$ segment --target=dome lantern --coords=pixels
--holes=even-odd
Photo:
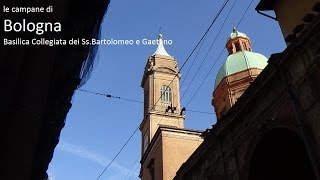
[[[229,53],[229,55],[241,51],[252,51],[251,47],[251,43],[249,37],[245,34],[241,32],[239,32],[234,26],[233,30],[227,40],[226,47]]]

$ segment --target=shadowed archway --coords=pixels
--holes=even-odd
[[[249,170],[249,180],[314,180],[316,179],[306,148],[303,141],[298,135],[291,131],[286,129],[274,129],[268,133],[260,140],[255,149],[251,158]]]

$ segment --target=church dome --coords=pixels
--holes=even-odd
[[[268,59],[263,55],[261,54],[248,51],[240,51],[233,54],[229,55],[226,61],[219,70],[215,80],[215,88],[216,88],[224,77],[249,69],[253,68],[264,69],[267,64]]]
[[[247,70],[253,68],[264,69],[267,64],[268,59],[263,55],[258,53],[252,52],[250,39],[249,38],[246,34],[239,32],[234,26],[233,30],[228,38],[226,46],[227,50],[228,48],[229,55],[226,61],[219,70],[215,80],[215,88],[218,86],[222,79],[226,77],[242,71]]]
[[[234,27],[232,32],[228,38],[228,40],[226,44],[226,48],[229,54],[225,62],[219,70],[215,79],[213,95],[212,104],[215,110],[218,119],[219,119],[228,112],[231,107],[235,104],[245,91],[267,65],[268,59],[264,55],[257,53],[253,52],[251,46],[251,42],[247,35],[238,31]]]

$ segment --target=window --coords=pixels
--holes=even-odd
[[[166,107],[171,105],[172,97],[172,95],[171,88],[167,86],[162,86],[161,89],[161,106],[165,106]]]
[[[239,43],[235,43],[236,51],[236,52],[241,51],[241,48]]]
[[[246,43],[244,42],[242,42],[242,47],[243,51],[247,51]]]

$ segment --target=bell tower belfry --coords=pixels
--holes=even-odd
[[[180,95],[179,84],[180,76],[177,61],[171,56],[165,50],[163,42],[163,38],[160,33],[157,40],[158,46],[154,54],[148,58],[141,84],[141,86],[144,90],[144,118],[140,126],[140,130],[142,131],[143,136],[143,148],[144,150],[153,137],[159,125],[165,125],[172,126],[180,128],[184,128],[184,119],[183,115],[180,115]]]
[[[164,48],[164,41],[162,36],[160,33],[157,40],[158,46],[154,54],[149,57],[146,64],[141,84],[144,91],[144,112],[143,119],[140,125],[140,129],[142,137],[141,152],[141,167],[139,177],[143,180],[172,180],[180,167],[203,141],[200,131],[184,129],[184,124],[185,116],[180,113],[181,109],[180,100],[180,91],[179,86],[180,76],[177,62],[174,57],[170,56]]]

